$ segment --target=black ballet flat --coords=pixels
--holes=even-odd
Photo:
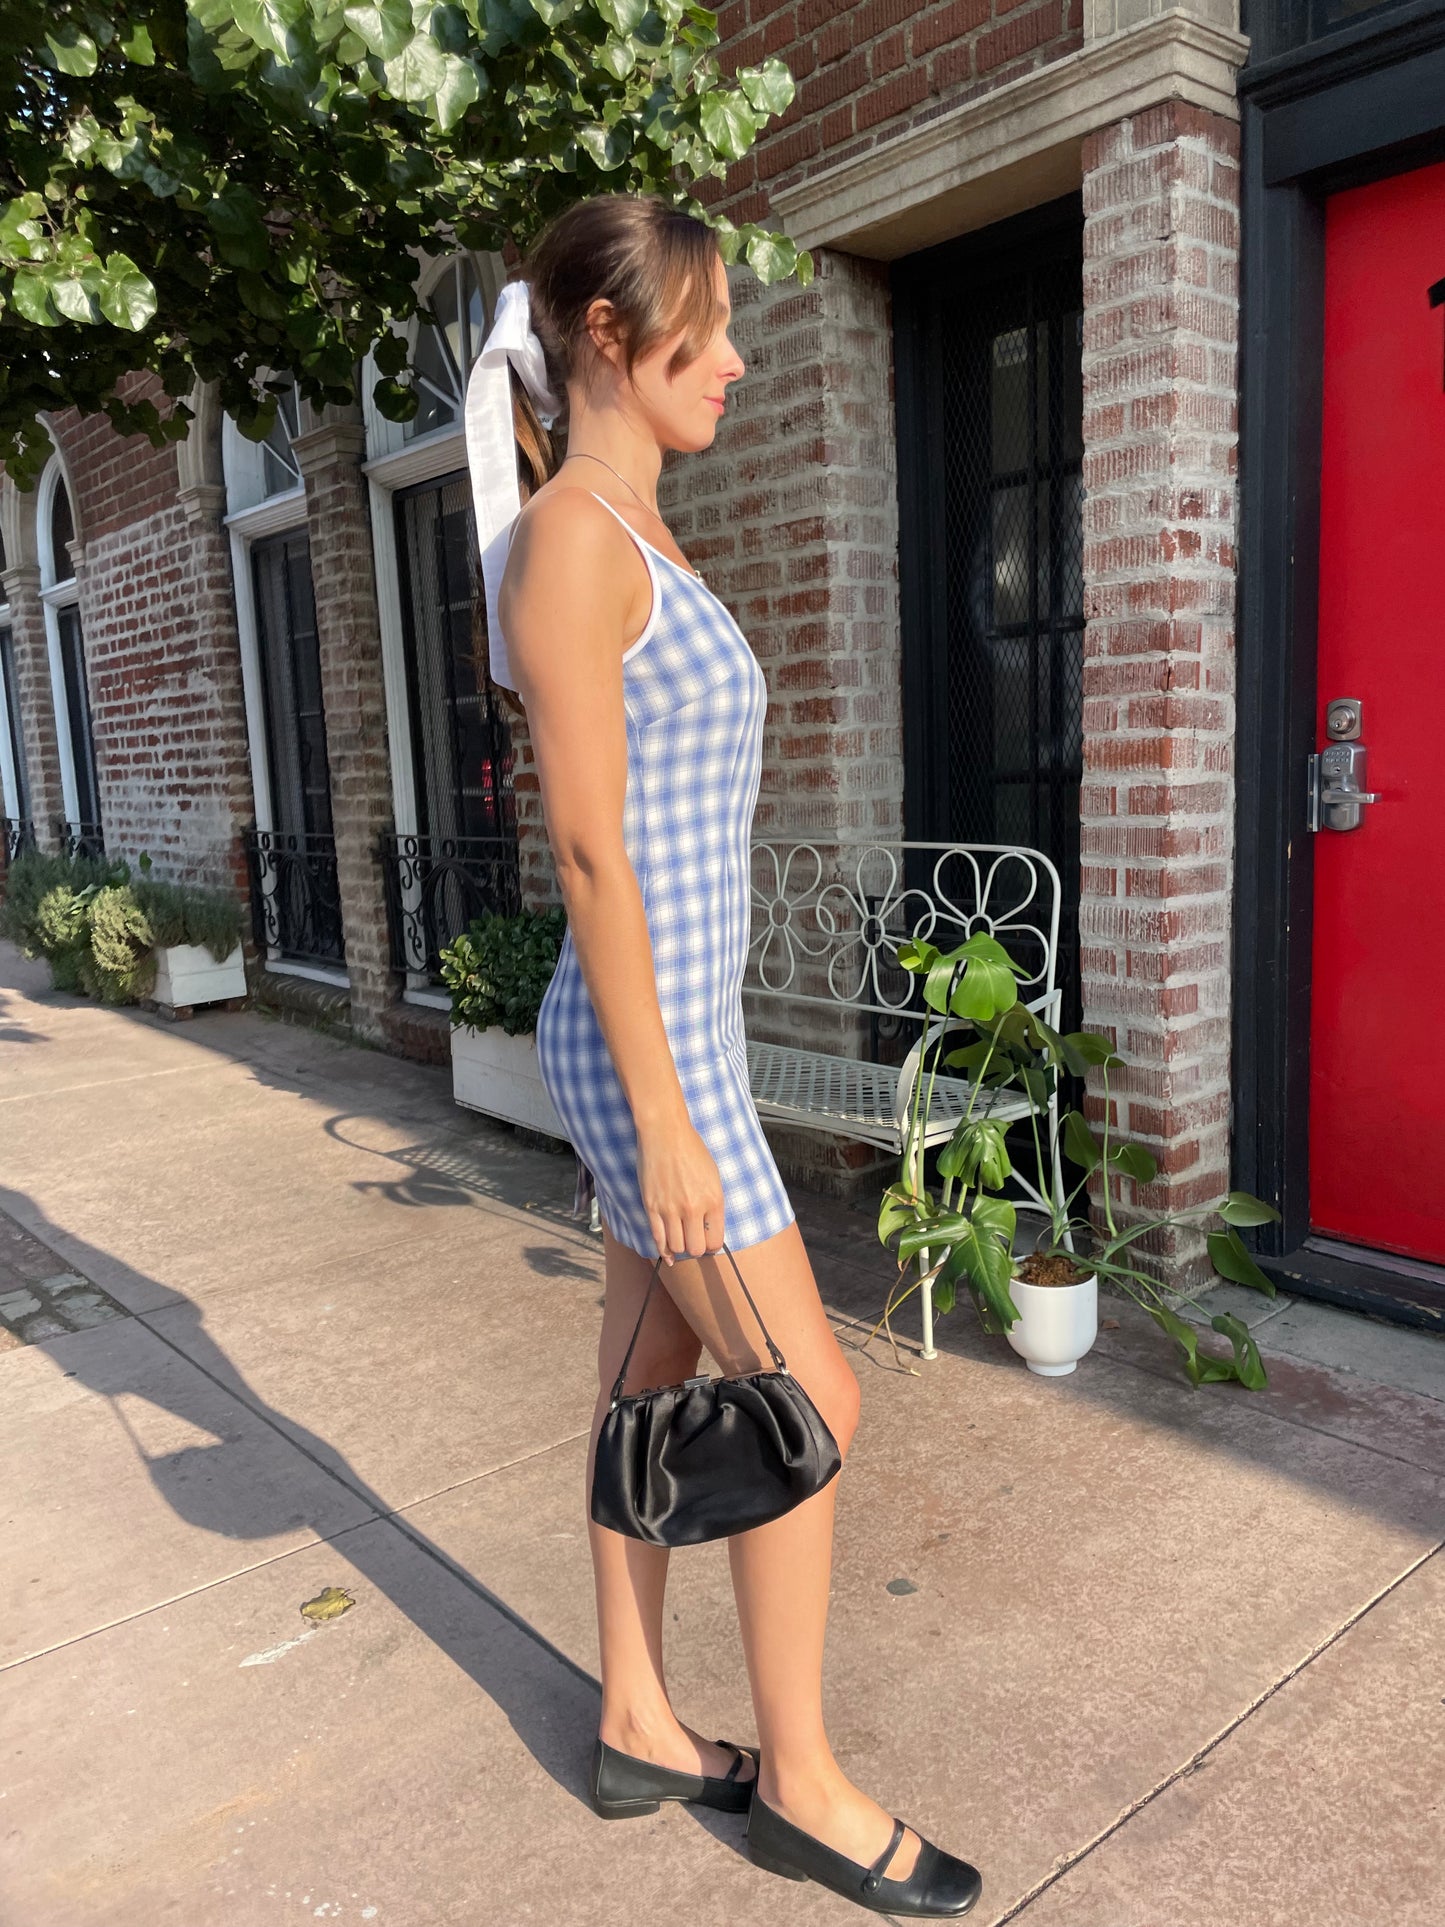
[[[975,1868],[923,1839],[915,1867],[906,1879],[888,1879],[883,1874],[904,1836],[906,1824],[895,1818],[891,1841],[870,1867],[851,1860],[785,1820],[758,1796],[751,1803],[746,1839],[750,1858],[765,1870],[793,1880],[813,1880],[870,1911],[907,1918],[944,1919],[960,1917],[971,1909],[982,1891],[982,1878]]]
[[[715,1743],[732,1749],[736,1757],[725,1776],[707,1776],[668,1769],[620,1752],[602,1742],[599,1735],[594,1748],[588,1788],[594,1810],[604,1819],[614,1820],[654,1813],[663,1801],[692,1803],[732,1814],[748,1811],[758,1770],[758,1753],[723,1740]],[[737,1779],[745,1757],[753,1761],[753,1777],[746,1782]]]

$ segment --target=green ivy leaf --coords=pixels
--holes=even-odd
[[[595,124],[580,128],[577,133],[578,141],[599,169],[610,172],[623,164],[631,153],[631,142],[629,132],[621,126],[609,128]]]
[[[94,291],[99,278],[98,272],[92,276],[70,275],[61,276],[51,283],[51,295],[57,310],[65,319],[88,325],[96,323],[102,319],[102,309]]]
[[[206,210],[206,216],[215,234],[222,259],[232,265],[257,271],[266,267],[270,253],[270,242],[257,202],[244,187],[232,181],[213,199]]]
[[[243,303],[247,310],[261,319],[280,322],[286,319],[289,309],[286,299],[276,287],[262,275],[243,269],[237,276],[237,286]]]
[[[306,0],[229,0],[229,9],[237,29],[256,45],[270,51],[283,61],[300,49],[296,30],[306,10]]]
[[[783,61],[774,55],[757,67],[738,68],[735,78],[751,106],[757,113],[769,116],[779,115],[786,111],[794,98],[795,86],[792,75]]]
[[[402,50],[382,63],[387,88],[397,100],[418,103],[431,101],[446,81],[446,55],[426,34],[416,34]]]
[[[626,38],[634,34],[641,25],[648,10],[649,0],[594,0],[598,11],[614,33]]]
[[[434,96],[433,111],[437,125],[443,131],[449,131],[458,122],[469,107],[483,96],[484,78],[472,62],[449,53],[444,56],[446,64],[445,78]]]
[[[739,159],[753,143],[757,129],[757,122],[741,92],[715,88],[702,95],[700,103],[700,125],[704,137],[723,158],[730,161]]]
[[[127,60],[136,65],[153,66],[156,62],[156,52],[148,26],[143,21],[134,25],[128,35],[119,42],[120,48]]]
[[[28,321],[43,327],[53,327],[59,325],[61,317],[52,299],[49,279],[41,272],[21,268],[14,275],[10,297],[15,307]]]
[[[795,245],[783,235],[761,234],[747,244],[746,259],[758,279],[766,286],[793,274],[798,257]]]
[[[37,192],[27,192],[10,201],[0,215],[0,256],[19,261],[43,258],[47,251],[44,228],[39,217],[45,213],[44,197]]]
[[[45,44],[50,56],[50,63],[60,72],[77,77],[88,77],[94,74],[99,64],[99,50],[94,39],[82,31],[74,21],[62,21],[45,33]]]
[[[117,326],[134,332],[144,328],[157,312],[157,296],[153,284],[128,255],[118,252],[107,258],[99,289],[100,306],[106,318]]]
[[[375,0],[374,4],[347,6],[342,13],[347,26],[366,49],[384,61],[394,58],[408,46],[415,34],[409,0]]]

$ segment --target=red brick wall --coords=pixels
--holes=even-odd
[[[253,811],[228,546],[218,523],[191,523],[178,501],[175,447],[153,449],[144,437],[119,438],[103,415],[81,417],[69,409],[51,419],[71,483],[79,549],[80,603],[104,833],[108,852],[132,860],[146,851],[162,877],[245,889],[245,871],[236,833]],[[124,383],[123,392],[161,394],[155,383]]]
[[[194,527],[175,504],[87,540],[81,574],[81,608],[105,842],[108,853],[132,860],[147,851],[159,874],[174,880],[245,888],[245,869],[236,834],[252,815],[252,795],[228,550],[219,530]]]
[[[728,70],[776,55],[785,60],[798,85],[789,113],[770,123],[755,149],[699,197],[725,206],[734,220],[769,220],[769,192],[782,182],[800,178],[861,151],[958,103],[1026,73],[1082,46],[1082,0],[724,0],[717,10]]]
[[[1113,1083],[1122,1122],[1158,1152],[1162,1174],[1149,1202],[1181,1209],[1208,1202],[1227,1188],[1229,1147],[1230,904],[1233,816],[1236,381],[1239,170],[1237,124],[1173,103],[1093,136],[1085,143],[1085,336],[1086,630],[1081,934],[1086,1018],[1113,1033],[1128,1064]],[[1180,1258],[1198,1264],[1199,1244],[1186,1240]]]

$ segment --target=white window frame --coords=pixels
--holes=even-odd
[[[38,486],[36,504],[36,533],[41,585],[40,589],[61,781],[65,822],[79,824],[79,796],[61,649],[60,612],[80,603],[79,583],[69,556],[63,560],[70,573],[59,579],[52,545],[51,518],[57,484],[64,482],[70,502],[72,519],[79,540],[75,493],[57,452],[49,458]],[[89,703],[88,664],[84,643],[85,627],[82,619],[82,673],[87,679],[86,698]]]
[[[19,821],[21,817],[19,781],[12,754],[11,739],[11,718],[9,712],[9,694],[4,676],[0,673],[0,800],[3,804],[3,814],[9,821]],[[9,600],[0,602],[0,629],[11,628],[13,653],[13,624]],[[15,734],[21,733],[17,717]]]
[[[403,425],[384,418],[372,403],[372,390],[378,374],[370,354],[363,365],[362,398],[368,459],[362,465],[368,488],[388,730],[394,822],[397,835],[415,835],[419,827],[405,663],[405,636],[395,532],[394,498],[397,491],[467,468],[465,436],[460,420],[407,442]],[[482,291],[487,326],[507,276],[501,255],[457,250],[438,259],[421,284],[424,299],[461,252],[469,254]],[[429,985],[419,973],[407,972],[404,1002],[449,1010],[449,998]],[[408,347],[415,345],[417,321],[408,330]],[[464,384],[470,370],[461,370]]]

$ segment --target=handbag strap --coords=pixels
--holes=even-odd
[[[658,1281],[664,1254],[659,1253],[650,1274],[648,1287],[619,1372],[611,1392],[611,1407],[615,1408],[620,1399],[630,1362],[653,1291]],[[775,1367],[781,1372],[787,1372],[785,1360],[770,1334],[738,1266],[733,1253],[724,1241],[721,1250],[726,1253],[749,1305],[761,1329]]]

